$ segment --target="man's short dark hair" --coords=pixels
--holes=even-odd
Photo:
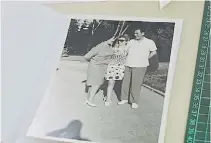
[[[138,30],[140,30],[141,33],[145,32],[145,29],[143,28],[136,28],[134,31],[134,32]]]

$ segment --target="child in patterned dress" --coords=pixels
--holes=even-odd
[[[127,44],[128,39],[129,39],[127,35],[122,35],[117,39],[117,43],[113,48],[113,54],[109,63],[107,69],[105,76],[105,78],[108,82],[107,93],[105,104],[105,106],[109,106],[111,103],[111,97],[114,86],[116,81],[118,80],[122,80],[124,76],[125,65],[125,61],[128,53],[128,49],[126,44]]]

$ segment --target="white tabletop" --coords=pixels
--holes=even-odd
[[[30,138],[25,136],[28,129],[36,112],[36,110],[42,98],[48,84],[53,71],[55,71],[58,63],[63,46],[65,41],[70,19],[66,16],[58,13],[49,8],[39,5],[27,2],[3,2],[2,5],[2,105],[2,141],[5,143],[38,143],[54,143],[51,141],[43,141]]]

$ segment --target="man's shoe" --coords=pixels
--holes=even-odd
[[[137,109],[139,107],[138,104],[134,103],[133,102],[131,107],[134,109]]]
[[[118,105],[122,105],[128,103],[128,100],[123,100],[119,102],[118,101]]]

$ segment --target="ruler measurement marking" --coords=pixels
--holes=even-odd
[[[205,135],[205,141],[207,138],[207,134],[210,133],[211,133],[209,130],[208,132],[209,127],[209,123],[208,125],[210,119],[210,115],[209,117],[210,111],[210,106],[209,108],[208,117],[207,121],[207,125]]]
[[[210,91],[210,89],[201,89],[205,91]]]
[[[196,132],[198,132],[207,133],[206,131],[196,130]],[[209,133],[211,133],[211,132],[208,132]]]
[[[210,77],[210,64],[210,54],[209,50],[210,22],[210,12],[208,11],[210,8],[210,3],[209,1],[205,1],[204,8],[203,18],[202,22],[200,38],[197,57],[195,70],[194,79],[192,90],[192,95],[190,103],[188,121],[186,131],[185,142],[188,143],[205,143],[210,141],[204,141],[208,139],[206,133],[210,129],[209,128],[210,122],[209,124],[210,117],[207,117],[211,114],[205,114],[210,111],[210,106],[205,106],[208,104],[207,99],[209,102],[210,98],[210,88],[209,86],[210,82],[206,80],[211,78]],[[205,132],[201,130],[206,130],[206,132]]]
[[[195,140],[197,141],[205,143],[211,143],[209,141],[199,140]]]
[[[206,65],[207,60],[206,62],[207,59],[207,55],[208,54],[202,55],[202,53],[200,53],[201,55],[200,60],[202,56],[203,58],[205,58],[203,56],[205,56],[206,57],[205,60],[199,62],[202,62],[202,64]],[[199,102],[199,106],[200,105],[201,105],[201,101],[202,91],[204,90],[200,90],[200,94],[199,99],[200,100],[197,102],[193,102],[193,103],[197,103],[198,104],[198,102]],[[194,137],[193,141],[195,141],[196,137],[196,130],[198,126],[198,124],[196,124],[195,129]],[[199,115],[200,114],[198,114],[196,120],[197,123],[199,119]],[[198,109],[197,113],[201,112],[200,111],[200,106],[198,108]],[[206,67],[205,69],[204,67],[203,72],[202,74],[206,72],[205,71]],[[204,76],[200,77],[202,78],[202,81],[204,81]],[[201,89],[203,89],[203,84],[201,84]],[[208,46],[206,49],[208,50]],[[197,79],[195,80],[197,81]],[[195,83],[197,84],[197,82]],[[199,64],[200,66],[200,63]],[[198,70],[199,72],[199,69]]]
[[[200,105],[200,107],[208,107],[209,108],[211,106],[207,105],[209,106],[205,105]]]
[[[211,83],[209,81],[205,81],[202,83]]]
[[[200,113],[198,114],[204,116],[206,116],[210,114]],[[198,123],[199,123],[199,122],[198,121]]]
[[[200,124],[206,124],[208,123],[202,122],[197,122]],[[209,122],[208,124],[210,124]]]
[[[202,95],[202,99],[206,99],[210,100],[211,98],[209,97],[203,97]]]

